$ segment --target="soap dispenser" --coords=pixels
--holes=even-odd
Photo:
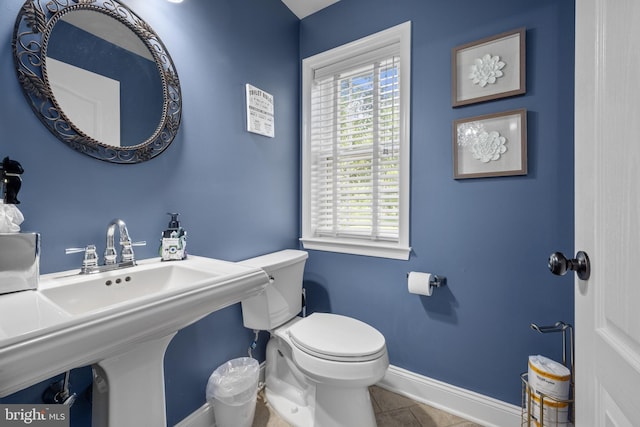
[[[186,239],[187,233],[180,225],[180,223],[177,218],[179,214],[177,213],[168,213],[171,217],[167,229],[162,234],[160,250],[161,261],[182,260],[187,257],[186,246]]]
[[[2,197],[4,204],[9,205],[21,204],[17,197],[17,195],[21,187],[22,183],[21,175],[24,173],[24,170],[19,162],[12,160],[8,157],[5,157],[0,165],[0,194]]]

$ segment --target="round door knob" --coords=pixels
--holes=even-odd
[[[590,262],[587,254],[583,251],[579,251],[574,259],[568,259],[560,252],[555,252],[550,255],[548,262],[548,267],[553,274],[559,275],[563,275],[570,270],[575,271],[579,279],[587,281],[590,276]]]

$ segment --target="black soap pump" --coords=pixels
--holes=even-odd
[[[22,181],[21,176],[24,172],[24,170],[19,162],[12,160],[8,157],[5,157],[0,165],[0,184],[1,194],[4,204],[20,204],[20,202],[17,198],[17,195],[21,187]]]
[[[162,234],[160,250],[160,254],[162,261],[181,260],[185,259],[187,257],[186,246],[186,239],[187,233],[180,225],[180,223],[177,218],[179,214],[177,213],[168,213],[171,217],[167,229]]]

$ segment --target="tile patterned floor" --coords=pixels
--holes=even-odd
[[[425,404],[419,403],[374,385],[370,390],[378,427],[482,427],[482,426]],[[281,419],[269,406],[265,401],[264,394],[259,393],[253,427],[290,427],[290,425]],[[356,426],[344,426],[348,427],[358,427]]]

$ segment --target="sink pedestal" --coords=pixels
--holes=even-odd
[[[168,336],[134,345],[130,350],[105,359],[93,365],[93,394],[92,427],[152,426],[165,427],[166,421],[164,371],[163,361],[166,349],[175,333]]]

